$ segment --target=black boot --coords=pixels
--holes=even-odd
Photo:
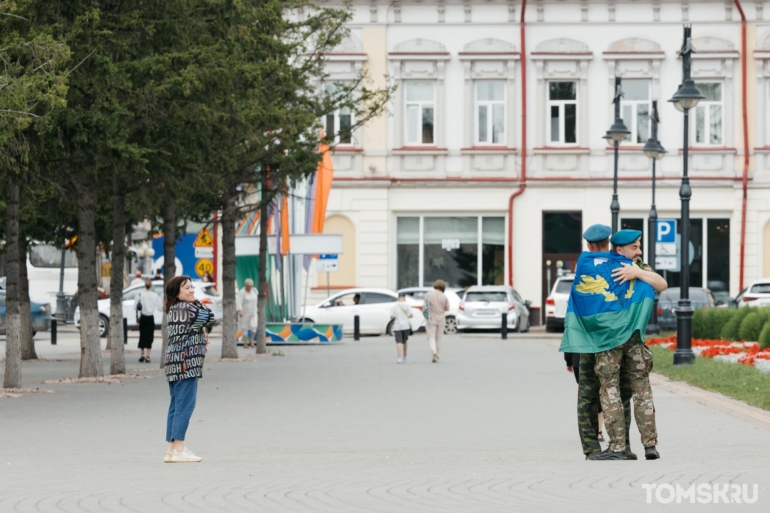
[[[601,450],[595,450],[585,455],[585,459],[589,461],[592,457],[597,456],[601,454]]]
[[[651,460],[660,459],[660,455],[657,450],[655,446],[650,446],[652,447],[646,447],[645,450],[645,457],[647,460]]]
[[[628,459],[624,452],[613,452],[608,448],[598,454],[589,457],[589,460],[595,461],[616,460],[624,460]]]
[[[637,455],[633,452],[632,452],[630,444],[627,444],[624,453],[625,451],[626,458],[629,460],[638,460],[638,459]]]

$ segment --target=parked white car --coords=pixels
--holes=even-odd
[[[738,303],[738,307],[755,306],[755,307],[764,306],[770,306],[770,279],[762,279],[752,283],[742,295]]]
[[[457,316],[459,312],[459,307],[462,300],[461,295],[465,293],[464,289],[448,289],[445,291],[449,304],[449,310],[446,314],[446,318],[444,334],[453,334],[457,332]],[[406,301],[413,307],[421,310],[427,293],[432,290],[432,287],[411,287],[398,290],[398,293],[404,293],[406,297]]]
[[[565,317],[571,289],[575,276],[573,273],[556,278],[550,294],[546,300],[545,308],[546,320],[546,331],[551,332],[563,330]]]
[[[214,288],[214,284],[195,280],[192,281],[195,291],[195,297],[213,311],[217,324],[222,321],[222,300]],[[123,290],[123,316],[127,321],[128,329],[134,331],[139,329],[135,314],[135,303],[140,293],[146,289],[143,284],[129,287]],[[109,331],[110,299],[102,299],[97,302],[100,316],[99,325],[100,337],[106,337]],[[163,299],[163,280],[153,280],[153,290]],[[162,312],[156,310],[154,317],[156,329],[160,329],[162,325]],[[76,328],[80,329],[80,312],[78,307],[75,312],[74,323]]]
[[[360,333],[379,335],[392,333],[391,308],[397,300],[397,294],[391,290],[375,288],[357,288],[341,291],[315,306],[306,306],[304,310],[304,321],[309,323],[342,325],[344,333],[352,334],[354,329],[354,316],[359,315]],[[410,306],[411,317],[410,322],[413,330],[417,331],[424,321],[421,311]]]
[[[458,330],[473,329],[501,329],[502,319],[502,314],[507,312],[507,324],[508,330],[516,332],[528,332],[530,327],[529,313],[528,306],[532,303],[523,300],[517,292],[510,286],[472,286],[465,293],[457,319],[457,326]]]

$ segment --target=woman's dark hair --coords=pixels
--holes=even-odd
[[[188,276],[184,275],[182,276],[178,276],[171,278],[165,287],[165,296],[164,309],[167,314],[172,306],[179,302],[178,296],[182,287],[186,282],[192,279]]]
[[[148,278],[145,282],[145,289],[148,290],[152,289],[153,283],[152,284],[152,279]]]

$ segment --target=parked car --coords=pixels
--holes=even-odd
[[[208,283],[197,280],[192,281],[195,291],[195,297],[213,311],[218,325],[222,319],[222,300],[215,289],[213,283]],[[123,290],[123,316],[127,321],[128,329],[134,331],[139,329],[135,314],[135,303],[140,293],[146,289],[143,284],[129,287]],[[97,302],[100,317],[99,324],[100,337],[106,337],[109,331],[110,299],[102,299]],[[163,280],[153,280],[153,290],[163,299]],[[162,325],[162,312],[156,310],[154,317],[156,329],[160,329]],[[76,328],[80,329],[80,314],[79,307],[75,309],[74,322]]]
[[[359,315],[360,333],[377,335],[392,334],[391,308],[397,300],[397,294],[391,290],[375,288],[355,288],[342,291],[332,296],[315,306],[306,306],[304,310],[304,321],[309,323],[343,325],[343,333],[352,334],[354,329],[354,316]],[[410,307],[410,312],[413,316],[410,320],[412,330],[417,331],[423,323],[424,319],[420,310]]]
[[[677,322],[676,315],[676,310],[680,296],[680,287],[671,287],[660,293],[657,312],[658,316],[658,324],[661,329],[676,329]],[[714,308],[716,303],[712,294],[708,289],[695,287],[689,287],[689,296],[691,303],[693,309],[699,309]]]
[[[464,289],[448,289],[445,291],[449,304],[449,310],[446,314],[446,318],[444,334],[453,334],[457,332],[457,316],[459,312],[459,306],[462,300],[461,295],[465,293]],[[433,290],[432,287],[411,287],[398,290],[398,294],[403,293],[406,295],[406,301],[413,307],[421,310],[424,303],[425,296],[429,291]]]
[[[754,282],[741,293],[737,299],[740,298],[738,305],[739,307],[752,306],[770,306],[770,279],[763,279]]]
[[[31,301],[30,305],[32,322],[33,336],[40,331],[49,331],[51,318],[51,305]],[[6,334],[6,290],[0,290],[0,334]]]
[[[572,286],[575,276],[574,274],[567,274],[556,279],[552,288],[550,295],[547,297],[545,306],[546,322],[546,332],[563,331],[567,307]]]
[[[457,320],[457,330],[474,329],[501,329],[502,315],[506,311],[508,329],[515,332],[519,331],[524,332],[529,331],[530,323],[528,307],[532,302],[524,301],[516,291],[511,286],[471,286],[465,293],[463,300],[460,305]]]
[[[707,281],[707,287],[711,292],[714,298],[716,306],[721,308],[734,307],[738,306],[738,302],[729,295],[726,283],[714,280],[714,281]]]

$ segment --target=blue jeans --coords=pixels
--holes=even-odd
[[[168,413],[167,424],[166,441],[171,442],[175,440],[183,441],[188,427],[191,416],[195,407],[196,401],[198,378],[190,378],[169,382],[170,402]]]

